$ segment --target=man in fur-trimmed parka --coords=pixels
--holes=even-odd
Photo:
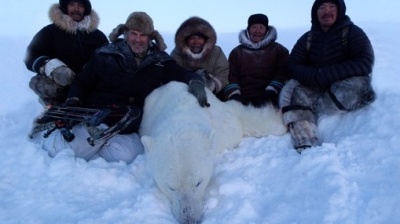
[[[286,84],[281,93],[280,103],[282,108],[285,123],[289,128],[295,149],[300,153],[305,149],[314,146],[321,145],[317,133],[317,120],[320,114],[330,114],[353,111],[364,107],[372,103],[376,97],[371,85],[371,76],[374,60],[374,53],[370,41],[362,29],[355,25],[346,14],[346,6],[343,0],[316,0],[311,8],[312,24],[311,31],[302,35],[293,48],[289,58],[289,67],[292,79]]]
[[[171,56],[176,60],[178,64],[190,70],[195,71],[203,77],[207,88],[209,88],[214,94],[218,95],[228,82],[229,64],[227,58],[221,48],[216,45],[217,37],[215,30],[210,24],[210,23],[203,19],[198,17],[191,17],[182,23],[175,35],[175,47],[171,53]]]
[[[43,104],[47,106],[53,105],[57,105],[64,102],[66,98],[66,92],[76,73],[80,72],[88,61],[95,50],[104,44],[108,42],[107,37],[97,28],[99,24],[99,16],[93,9],[89,0],[60,0],[58,4],[53,4],[49,11],[49,18],[53,23],[42,28],[33,38],[27,49],[24,61],[27,68],[31,71],[38,74],[31,79],[29,84],[30,88],[39,96]]]
[[[262,107],[269,103],[278,108],[277,100],[282,87],[288,78],[287,60],[289,55],[287,48],[277,42],[277,29],[273,26],[269,25],[269,20],[266,15],[258,13],[249,16],[246,29],[240,31],[238,36],[240,44],[231,51],[228,58],[229,64],[229,83],[224,90],[225,99],[238,101],[245,105],[251,105],[257,107]]]

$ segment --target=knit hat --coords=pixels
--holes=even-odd
[[[89,0],[59,0],[60,10],[65,14],[69,13],[68,12],[67,9],[67,5],[71,2],[79,2],[83,4],[85,9],[84,14],[84,15],[88,15],[90,14],[92,9],[91,4]]]
[[[117,40],[119,36],[129,30],[135,30],[143,33],[150,36],[150,40],[155,40],[157,44],[159,49],[163,51],[167,48],[161,35],[158,31],[154,29],[153,21],[149,15],[144,12],[132,12],[128,17],[125,24],[120,24],[115,28],[112,31],[109,36],[110,41],[113,42]]]
[[[248,19],[248,24],[247,29],[249,29],[251,25],[256,24],[261,24],[265,26],[267,29],[268,27],[268,25],[269,21],[267,16],[263,14],[255,14],[251,15]]]

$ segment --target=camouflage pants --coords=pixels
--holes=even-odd
[[[67,91],[67,87],[63,87],[59,85],[45,75],[41,74],[37,74],[36,76],[32,77],[29,83],[29,87],[38,95],[42,102],[46,105],[59,105],[66,101],[66,97]]]
[[[295,148],[304,148],[319,145],[317,134],[317,120],[319,115],[324,114],[329,115],[353,111],[364,107],[372,103],[375,99],[375,93],[371,86],[370,78],[365,76],[358,76],[335,82],[327,89],[313,88],[307,87],[294,80],[290,80],[284,87],[281,92],[280,101],[280,105],[282,109],[284,122],[289,128]]]

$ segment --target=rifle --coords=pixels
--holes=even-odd
[[[44,130],[48,130],[42,135],[46,139],[55,129],[60,129],[65,140],[69,142],[73,140],[75,136],[71,131],[71,129],[75,124],[83,123],[87,125],[90,136],[87,140],[89,144],[93,146],[98,142],[106,140],[121,132],[130,124],[141,115],[141,108],[127,106],[123,107],[88,108],[84,107],[69,107],[53,106],[45,111],[42,116],[35,121],[34,126],[30,134],[31,139],[34,134]],[[99,125],[108,117],[122,117],[116,123],[103,130],[95,127]],[[38,121],[45,120],[45,123]]]

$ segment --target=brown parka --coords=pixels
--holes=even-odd
[[[287,66],[287,62],[289,54],[288,50],[282,45],[276,42],[277,36],[277,31],[273,26],[269,26],[267,33],[263,40],[257,43],[252,42],[249,37],[247,30],[242,30],[239,34],[239,45],[232,50],[228,59],[230,68],[229,79],[229,84],[233,88],[226,88],[225,96],[228,98],[234,93],[240,93],[243,100],[250,102],[262,96],[267,87],[273,88],[278,94],[289,76]]]

